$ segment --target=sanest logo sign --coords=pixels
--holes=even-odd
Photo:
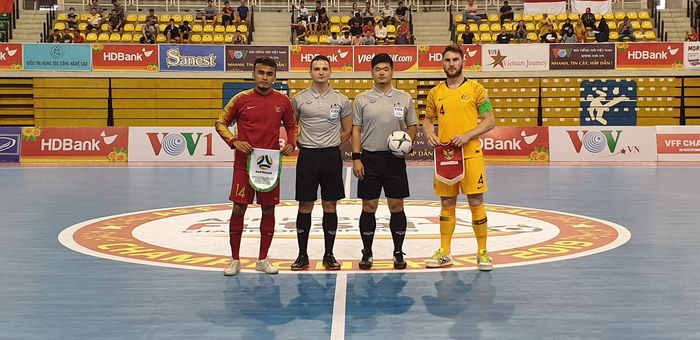
[[[189,155],[193,156],[203,136],[206,147],[203,156],[213,156],[213,137],[212,133],[205,134],[201,132],[195,133],[182,132],[184,133],[146,133],[153,149],[154,155],[159,156],[162,151],[171,156],[177,156],[183,153],[186,149]]]

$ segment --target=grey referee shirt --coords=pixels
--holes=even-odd
[[[416,114],[413,100],[409,94],[401,90],[396,89],[392,86],[388,93],[384,93],[375,87],[357,96],[354,102],[354,108],[353,125],[362,126],[362,134],[361,141],[363,149],[369,151],[388,151],[387,140],[391,133],[398,130],[404,130],[406,127],[418,124],[418,118]]]
[[[352,110],[350,100],[344,95],[334,90],[330,86],[325,93],[320,94],[312,88],[306,89],[296,94],[292,99],[292,105],[298,120],[300,131],[298,138],[299,145],[305,148],[321,148],[336,147],[340,145],[341,125],[341,119],[351,114]]]

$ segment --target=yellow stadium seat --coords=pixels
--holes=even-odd
[[[80,21],[87,21],[88,17],[88,13],[84,13],[80,14]]]
[[[568,16],[568,17],[572,22],[578,20],[579,18],[579,14],[577,13],[570,13]]]
[[[644,35],[645,40],[653,41],[657,38],[655,33],[653,30],[649,30],[645,32]]]
[[[163,34],[158,34],[156,40],[157,43],[162,43],[167,41],[167,39],[165,35]]]
[[[67,13],[59,13],[57,17],[57,20],[60,21],[66,21],[68,18]]]
[[[556,15],[556,20],[561,21],[565,21],[568,17],[569,16],[565,13],[561,13]]]
[[[618,11],[614,13],[614,18],[617,20],[623,20],[625,18],[626,14],[626,13],[622,11]],[[607,21],[607,18],[606,19]]]
[[[138,14],[137,21],[140,22],[145,22],[146,20],[146,15],[144,14],[140,14],[139,16]]]
[[[124,25],[124,31],[127,32],[133,32],[135,28],[133,24],[129,23],[129,24]]]
[[[505,28],[506,32],[510,32],[514,31],[515,25],[515,24],[510,23],[506,23],[502,26]]]
[[[324,35],[320,35],[318,40],[320,44],[328,44],[328,36]]]
[[[641,27],[640,23],[637,21],[630,21],[630,22],[632,29],[637,30],[639,30]]]
[[[646,11],[639,11],[638,16],[639,19],[644,20],[648,20],[650,17],[649,13]]]
[[[644,40],[645,38],[645,34],[641,31],[634,31],[633,34],[637,40]]]
[[[216,43],[223,43],[224,41],[224,36],[221,34],[215,34],[213,37],[213,42]]]
[[[194,22],[194,16],[190,14],[187,14],[182,17],[183,22],[186,21],[191,24]]]
[[[171,19],[173,19],[176,24],[180,24],[182,21],[182,16],[177,14],[171,17]]]
[[[470,31],[473,32],[477,32],[479,28],[479,27],[480,26],[475,23],[470,23],[468,26]]]
[[[501,25],[497,23],[494,23],[490,25],[490,31],[493,32],[500,32],[501,28]]]
[[[191,42],[194,43],[201,43],[202,41],[202,36],[198,34],[193,34],[191,37]]]
[[[350,19],[351,19],[351,17],[346,15],[347,16],[342,16],[341,19],[341,24],[348,24]]]
[[[487,20],[490,22],[499,22],[500,19],[498,14],[494,13],[489,13],[487,16]]]
[[[115,32],[110,35],[109,40],[111,42],[120,42],[121,40],[121,36],[120,34]]]
[[[619,33],[616,31],[614,30],[610,32],[609,39],[612,41],[617,41],[619,38]]]
[[[522,15],[519,13],[515,13],[514,16],[514,20],[512,21],[516,23],[519,22],[521,19],[522,21]]]
[[[132,42],[136,43],[140,43],[140,39],[142,38],[142,34],[138,33],[134,33],[133,35]]]
[[[226,31],[226,27],[222,25],[216,25],[214,29],[214,32],[217,33],[224,33]]]
[[[392,25],[387,25],[386,28],[388,34],[395,34],[396,32],[396,26]]]
[[[533,20],[533,16],[529,14],[526,14],[522,15],[522,20],[525,22],[532,22]]]
[[[315,35],[311,35],[307,37],[307,42],[313,44],[318,44],[318,37]]]
[[[534,23],[532,22],[527,22],[525,25],[526,30],[529,31],[535,31],[536,27]]]
[[[457,32],[460,33],[465,32],[466,30],[466,25],[464,24],[458,24],[456,28]]]
[[[103,23],[100,27],[101,30],[104,31],[108,31],[110,27],[108,26],[110,25],[104,24]]]
[[[480,36],[480,41],[485,43],[488,42],[492,41],[490,33],[482,33]]]
[[[228,33],[236,33],[236,26],[234,25],[228,25],[230,26],[226,26],[226,28],[225,32]]]
[[[627,14],[628,19],[633,20],[637,20],[638,18],[637,12],[635,11],[629,11]]]
[[[350,30],[350,26],[348,25],[342,25],[341,28],[341,32],[349,31]]]
[[[202,40],[201,42],[206,44],[214,42],[213,41],[213,36],[210,34],[205,34],[202,36]]]
[[[137,21],[138,18],[137,15],[133,14],[128,14],[126,18],[127,22],[133,23]]]
[[[135,32],[142,32],[143,28],[146,25],[144,24],[137,24],[134,29]]]
[[[536,14],[533,16],[533,20],[537,22],[539,22],[543,20],[544,18],[543,14]]]
[[[246,43],[247,43],[247,36],[245,35],[241,36],[243,37],[243,42]]]
[[[608,22],[609,29],[612,30],[616,30],[618,26],[616,22],[615,21],[612,21]],[[596,23],[596,27],[598,24],[600,23]]]
[[[647,20],[641,23],[641,28],[646,29],[652,29],[653,27],[653,23],[651,21]]]
[[[132,34],[128,33],[125,33],[121,35],[121,42],[128,43],[126,42],[131,42],[133,38]]]
[[[339,16],[334,15],[330,17],[330,23],[333,24],[339,24],[341,23],[340,16]]]
[[[555,22],[553,22],[552,25],[553,30],[556,31],[558,30],[560,26]]]
[[[463,19],[463,15],[461,14],[456,14],[455,17],[455,23],[463,23],[464,21]]]
[[[206,33],[210,33],[214,32],[214,26],[212,25],[205,25],[203,28],[203,32]]]
[[[98,36],[98,41],[103,42],[108,42],[110,38],[110,35],[107,33],[100,33]]]
[[[167,14],[164,14],[160,16],[159,21],[161,23],[168,23],[171,17]]]
[[[245,25],[240,25],[237,27],[237,31],[243,33],[247,33],[248,31],[248,27]]]
[[[603,17],[603,15],[598,13],[594,14],[594,16],[596,21],[600,21]],[[606,18],[606,20],[610,20],[608,19]]]
[[[330,32],[333,33],[340,33],[341,30],[339,25],[332,25],[330,28]]]
[[[482,32],[489,32],[490,28],[489,24],[485,23],[483,23],[479,25],[479,31]]]
[[[602,16],[608,21],[611,21],[615,19],[615,15],[614,17],[613,13],[606,13]]]
[[[224,42],[228,44],[231,44],[233,41],[234,35],[232,34],[226,34],[224,38]]]
[[[54,29],[56,29],[62,31],[66,29],[66,27],[65,23],[61,22],[56,22],[54,25]]]
[[[98,36],[97,35],[97,34],[92,32],[87,34],[86,39],[87,42],[93,42],[97,41]]]
[[[199,33],[203,31],[203,28],[201,24],[196,24],[192,25],[192,31],[196,33]]]
[[[527,39],[531,41],[532,42],[537,42],[539,39],[538,35],[536,33],[532,32],[531,32],[527,34]]]
[[[82,22],[78,24],[78,29],[81,31],[86,31],[87,29],[87,23]]]

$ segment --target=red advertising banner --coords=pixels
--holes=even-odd
[[[114,45],[92,44],[92,56],[93,70],[121,70],[144,71],[159,71],[158,63],[159,57],[157,45]]]
[[[442,52],[446,45],[432,45],[430,46],[418,46],[418,70],[422,72],[429,72],[442,71]],[[464,52],[464,62],[463,69],[466,71],[481,71],[481,45],[463,45],[462,49]]]
[[[685,154],[700,155],[700,133],[696,133],[694,134],[657,134],[657,150],[658,154]]]
[[[617,69],[683,69],[683,59],[684,47],[683,43],[617,43]]]
[[[23,60],[22,51],[22,44],[8,44],[0,43],[0,70],[22,70],[23,68],[22,64]]]
[[[497,127],[480,137],[483,150],[485,157],[489,160],[514,161],[549,161],[549,135],[547,127]]]
[[[418,67],[417,56],[417,50],[415,46],[363,46],[359,45],[354,47],[355,54],[354,65],[354,71],[358,72],[367,71],[371,71],[371,60],[376,54],[385,53],[389,54],[394,62],[393,71],[417,71]]]
[[[64,161],[92,161],[115,162],[126,162],[128,158],[128,127],[87,127],[65,128],[41,128],[27,127],[22,129],[21,162]]]
[[[331,62],[331,67],[333,71],[342,72],[353,72],[353,46],[305,46],[290,46],[290,71],[303,72],[309,72],[309,64],[314,57],[319,54],[328,57]]]

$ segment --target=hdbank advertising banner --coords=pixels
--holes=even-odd
[[[700,42],[685,42],[684,45],[685,50],[684,59],[684,65],[685,69],[700,69]]]
[[[658,161],[700,161],[700,126],[657,126],[657,137]]]
[[[636,126],[628,127],[600,127],[588,126],[586,127],[549,127],[550,149],[551,161],[591,161],[614,162],[639,161],[657,161],[656,127],[640,127]]]
[[[224,46],[192,45],[159,45],[160,61],[160,71],[225,71],[225,61]]]
[[[299,45],[289,47],[290,52],[289,56],[290,60],[290,71],[308,72],[311,60],[318,55],[322,55],[328,57],[331,63],[332,71],[337,72],[353,72],[353,63],[354,51],[352,46],[335,46]]]
[[[24,44],[24,70],[54,71],[91,71],[92,67],[91,60],[91,46],[88,44]]]
[[[683,43],[617,43],[617,69],[683,69]]]
[[[213,127],[131,127],[129,131],[129,144],[130,150],[129,161],[232,161],[234,152],[220,137]]]
[[[549,161],[549,133],[547,127],[497,127],[480,137],[482,147],[486,160],[509,161],[523,161],[544,162]]]
[[[21,130],[22,143],[21,154],[21,162],[87,161],[124,162],[128,161],[128,127],[94,127],[56,128],[48,127],[44,128],[26,127]]]
[[[0,70],[22,70],[22,44],[8,44],[0,43]]]
[[[158,46],[146,44],[140,45],[128,45],[124,44],[118,45],[114,45],[92,44],[93,70],[136,71],[158,71]]]
[[[511,45],[505,44],[487,44],[482,46],[482,70],[490,72],[493,71],[544,71],[549,69],[549,48],[548,44],[515,44]]]
[[[19,162],[20,158],[20,152],[21,142],[20,131],[21,131],[19,127],[0,127],[0,162]]]

